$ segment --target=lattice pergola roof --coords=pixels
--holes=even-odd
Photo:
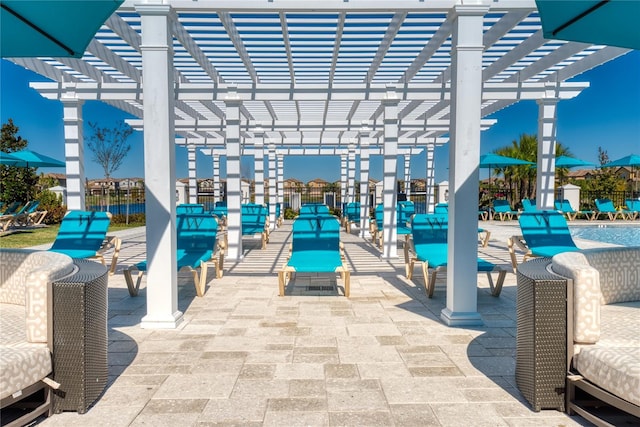
[[[382,135],[380,98],[391,88],[399,93],[400,145],[414,145],[428,138],[448,133],[452,35],[451,12],[455,0],[428,1],[416,0],[326,0],[306,3],[302,0],[198,1],[172,0],[173,18],[172,22],[177,133],[203,144],[221,144],[224,140],[225,94],[236,90],[242,99],[243,129],[249,137],[255,126],[262,126],[271,140],[279,144],[344,145],[357,136],[364,121],[372,129],[374,141]],[[555,84],[559,98],[575,97],[587,84],[571,85],[563,82],[593,67],[626,53],[626,49],[543,39],[539,17],[533,0],[499,1],[488,2],[490,8],[484,19],[483,79],[484,83],[482,114],[483,118],[522,99],[538,99],[550,83]],[[135,1],[126,1],[98,32],[82,59],[48,58],[13,60],[60,83],[56,84],[32,84],[45,96],[58,100],[67,89],[84,99],[100,99],[137,117],[142,118],[141,17],[135,12]],[[484,121],[485,128],[494,122]]]

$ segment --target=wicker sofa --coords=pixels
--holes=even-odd
[[[34,410],[25,414],[12,423],[22,425],[44,413],[51,412],[51,396],[49,384],[56,385],[50,378],[53,368],[51,352],[53,347],[52,296],[51,289],[53,282],[72,275],[76,268],[71,258],[66,255],[52,252],[12,249],[0,249],[0,364],[2,368],[0,378],[0,400],[3,413],[10,406],[16,407],[29,400],[25,407],[34,406],[29,396],[44,391]]]
[[[640,247],[615,247],[563,253],[553,256],[551,268],[555,273],[568,278],[567,287],[568,308],[567,313],[567,409],[570,414],[575,412],[597,425],[605,425],[603,420],[593,411],[595,399],[621,409],[630,414],[640,418],[640,317]]]

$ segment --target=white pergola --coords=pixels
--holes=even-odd
[[[383,155],[384,258],[397,257],[395,220],[397,156],[415,149],[427,149],[448,140],[450,144],[449,167],[450,203],[447,301],[441,317],[449,325],[474,325],[482,322],[477,310],[476,246],[467,244],[477,229],[477,198],[481,130],[495,122],[486,117],[519,101],[534,100],[538,103],[538,208],[552,208],[557,102],[577,96],[589,83],[566,80],[626,53],[626,49],[544,39],[534,0],[324,0],[320,2],[284,0],[128,0],[99,30],[82,59],[56,58],[12,59],[16,63],[50,78],[55,82],[30,84],[45,97],[63,102],[69,209],[84,209],[82,105],[85,100],[99,100],[140,118],[130,122],[144,132],[148,268],[147,283],[147,312],[141,327],[174,329],[183,319],[177,308],[175,213],[175,142],[189,146],[195,160],[195,146],[210,153],[214,166],[223,152],[227,161],[229,259],[240,260],[242,252],[240,229],[240,156],[243,151],[268,160],[270,178],[281,179],[283,158],[295,152],[339,153],[344,162],[360,154],[361,171],[367,170],[371,152]]]

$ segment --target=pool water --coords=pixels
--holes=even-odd
[[[629,226],[621,225],[603,225],[571,227],[570,228],[571,235],[574,237],[625,246],[640,246],[640,225]]]

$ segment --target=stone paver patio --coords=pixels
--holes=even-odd
[[[561,426],[584,425],[586,421],[552,410],[533,412],[515,385],[516,275],[509,273],[500,298],[490,296],[485,276],[479,273],[478,304],[486,326],[473,328],[449,328],[438,319],[446,297],[444,273],[438,283],[433,300],[426,298],[419,267],[412,283],[405,278],[402,260],[380,261],[378,248],[352,234],[341,233],[352,273],[351,298],[342,297],[342,281],[330,275],[298,275],[287,288],[285,298],[277,295],[277,270],[283,265],[292,224],[288,223],[273,233],[266,250],[260,250],[260,241],[245,239],[245,259],[240,263],[226,263],[223,279],[210,279],[205,296],[197,299],[189,273],[180,273],[179,306],[186,318],[177,330],[142,330],[138,324],[145,313],[145,281],[139,297],[129,297],[121,269],[144,258],[145,246],[144,228],[126,231],[117,274],[109,278],[109,382],[105,393],[86,414],[62,413],[42,421],[42,426],[306,426]],[[489,247],[479,249],[483,257],[496,263],[509,264],[505,238],[517,231],[517,222],[482,224],[493,232]],[[322,290],[337,281],[338,289]]]

